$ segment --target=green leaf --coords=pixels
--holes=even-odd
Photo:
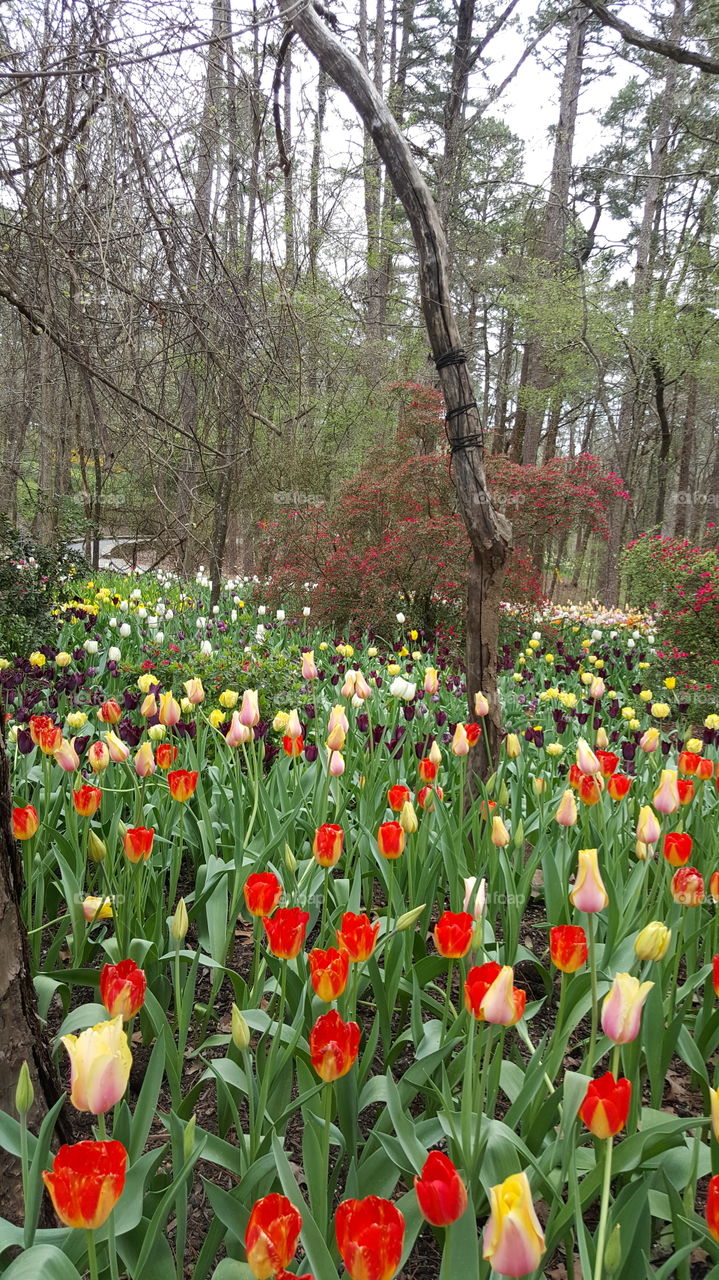
[[[26,1250],[14,1260],[3,1274],[6,1280],[66,1280],[81,1280],[81,1274],[64,1253],[52,1245],[38,1244]]]
[[[254,1280],[254,1274],[247,1264],[228,1258],[224,1258],[218,1265],[213,1273],[212,1280]]]
[[[301,1236],[304,1249],[315,1280],[337,1280],[337,1270],[321,1233],[313,1219],[303,1198],[279,1137],[273,1136],[272,1149],[276,1160],[277,1170],[284,1193],[301,1213],[303,1221]]]

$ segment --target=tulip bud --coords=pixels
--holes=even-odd
[[[658,921],[652,921],[642,929],[635,940],[634,949],[638,958],[643,961],[659,961],[666,955],[673,933],[662,923]]]
[[[418,921],[426,907],[426,903],[406,912],[399,917],[395,925],[395,931],[404,931],[410,928]]]
[[[414,834],[418,829],[418,821],[415,809],[411,801],[407,800],[403,805],[399,820],[403,830],[407,834]]]
[[[481,717],[487,715],[489,712],[489,704],[487,699],[481,691],[479,691],[475,694],[474,707],[475,714]]]
[[[189,926],[189,922],[187,910],[184,898],[180,898],[170,925],[170,934],[172,939],[178,943],[184,940],[187,934]]]
[[[345,762],[340,750],[331,750],[330,753],[328,770],[331,777],[338,777],[343,775],[345,771]]]
[[[617,1222],[607,1242],[604,1255],[604,1268],[606,1275],[611,1276],[616,1274],[620,1267],[622,1259],[621,1232],[621,1224]]]
[[[506,847],[510,842],[510,835],[501,817],[495,814],[492,818],[492,828],[490,837],[492,844],[496,847]]]
[[[719,1090],[709,1087],[711,1114],[711,1119],[712,1131],[717,1142],[719,1142]]]
[[[236,1004],[232,1003],[231,1026],[231,1030],[232,1040],[237,1049],[243,1052],[249,1048],[251,1040],[251,1033],[247,1022]]]
[[[440,747],[436,740],[432,744],[429,753],[429,759],[438,767],[442,762],[442,755]]]
[[[506,807],[509,803],[509,792],[505,782],[502,779],[497,795],[497,803],[502,807]]]
[[[605,750],[609,744],[608,736],[605,729],[601,725],[596,734],[596,738],[595,747],[601,750]]]
[[[505,748],[508,759],[517,759],[521,753],[521,746],[520,741],[517,735],[513,733],[509,733],[505,740]]]
[[[578,766],[582,773],[589,775],[599,774],[601,771],[601,763],[584,738],[580,738],[577,745],[576,754],[576,761]]]
[[[284,851],[284,861],[285,865],[290,872],[296,872],[298,864],[294,854],[289,845],[285,842]]]
[[[23,1061],[19,1074],[16,1088],[15,1099],[15,1105],[16,1109],[21,1116],[25,1116],[29,1112],[33,1105],[35,1093],[27,1061]]]
[[[556,822],[560,825],[567,827],[575,825],[578,819],[577,808],[574,793],[571,788],[564,791],[555,818]]]
[[[104,842],[90,829],[88,833],[87,842],[87,850],[88,858],[94,863],[100,863],[105,859],[107,852]]]
[[[639,818],[637,823],[636,836],[637,840],[647,845],[651,845],[656,844],[660,837],[660,827],[657,818],[650,806],[643,806],[640,810]]]

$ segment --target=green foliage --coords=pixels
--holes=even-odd
[[[73,578],[78,574],[87,572],[88,566],[83,556],[66,545],[48,547],[39,545],[29,535],[19,532],[4,515],[0,515],[0,646],[3,656],[7,657],[34,649],[52,634],[53,626],[52,610],[57,603],[69,598]]]

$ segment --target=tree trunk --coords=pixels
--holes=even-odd
[[[340,40],[332,34],[309,5],[297,12],[292,0],[279,0],[280,10],[331,77],[353,103],[376,146],[407,215],[417,247],[422,308],[432,352],[439,374],[447,412],[447,425],[453,456],[453,476],[473,555],[469,575],[467,621],[467,687],[471,714],[476,692],[483,690],[490,704],[477,767],[484,772],[492,768],[500,743],[501,717],[496,682],[496,663],[500,596],[505,562],[511,542],[511,525],[493,507],[487,489],[483,460],[482,429],[450,296],[446,238],[434,202],[403,134],[363,67]]]
[[[687,398],[683,426],[677,486],[674,498],[674,524],[672,532],[677,537],[685,537],[688,532],[688,507],[692,498],[691,487],[691,470],[695,432],[695,424],[698,395],[698,382],[695,374],[691,374],[688,381]]]
[[[20,896],[23,879],[22,865],[12,832],[9,764],[4,742],[0,735],[0,1111],[15,1115],[15,1089],[22,1064],[27,1061],[35,1092],[35,1101],[28,1121],[34,1129],[60,1095],[57,1079],[46,1035],[38,1017],[27,937],[20,910]],[[22,1224],[23,1204],[19,1161],[0,1148],[0,1203],[3,1215],[18,1224]],[[71,1137],[70,1127],[61,1114],[56,1133],[66,1141]],[[51,1218],[46,1225],[55,1225]]]

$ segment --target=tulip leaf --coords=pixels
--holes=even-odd
[[[34,1151],[29,1173],[24,1232],[25,1247],[27,1250],[32,1243],[39,1216],[44,1185],[41,1176],[41,1171],[47,1167],[56,1121],[65,1100],[64,1092],[43,1119]]]
[[[72,1034],[110,1019],[105,1006],[98,1003],[88,1003],[81,1005],[70,1012],[63,1022],[55,1037],[56,1044],[65,1035]]]
[[[272,1149],[275,1157],[278,1175],[284,1193],[301,1213],[303,1221],[301,1235],[303,1246],[315,1280],[337,1280],[337,1270],[320,1230],[314,1221],[303,1198],[279,1137],[273,1136]]]
[[[240,1262],[236,1260],[225,1258],[219,1263],[212,1276],[212,1280],[254,1280],[254,1274],[246,1263]]]
[[[26,1250],[14,1260],[3,1274],[8,1280],[36,1280],[39,1276],[44,1280],[81,1280],[81,1274],[61,1250],[52,1245],[38,1244]]]

